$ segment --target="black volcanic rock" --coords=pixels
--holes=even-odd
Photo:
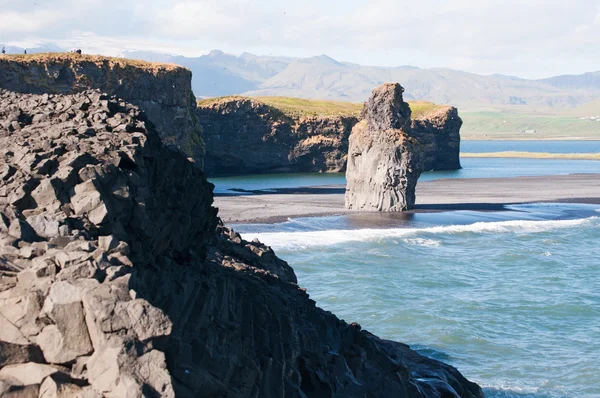
[[[206,146],[206,156],[204,162],[204,169],[208,175],[225,175],[284,172],[336,172],[345,171],[348,139],[353,125],[358,121],[355,116],[318,116],[293,119],[284,115],[281,111],[254,99],[241,97],[229,97],[199,106],[196,112],[203,129]]]
[[[258,99],[236,96],[202,101],[196,112],[203,129],[206,151],[204,170],[209,176],[291,172],[342,172],[346,170],[349,137],[353,127],[359,122],[359,118],[349,114],[343,115],[290,117],[274,106],[270,106]],[[410,119],[410,109],[405,102],[395,104],[382,96],[372,98],[363,110],[362,118],[375,124],[374,128],[385,125],[411,132],[423,145],[423,170],[459,169],[460,130],[462,122],[455,107],[429,104],[431,109]]]
[[[221,224],[212,205],[212,187],[200,169],[183,155],[162,144],[156,129],[139,108],[119,99],[92,90],[73,95],[31,95],[0,91],[0,144],[5,152],[0,159],[0,356],[0,393],[76,395],[80,396],[279,397],[365,396],[430,397],[483,397],[481,389],[450,366],[418,354],[403,344],[379,339],[354,324],[350,325],[318,307],[297,284],[293,270],[266,245],[248,241]]]
[[[165,144],[173,145],[195,159],[198,164],[202,165],[204,153],[204,146],[201,129],[194,114],[195,106],[195,98],[191,89],[192,74],[188,69],[172,64],[161,64],[98,56],[69,53],[40,54],[25,56],[10,56],[0,57],[0,88],[22,93],[45,94],[71,94],[93,89],[97,89],[110,95],[114,95],[139,107],[143,110]]]
[[[451,106],[439,106],[417,117],[413,118],[411,125],[411,135],[417,139],[422,146],[422,167],[424,171],[433,170],[455,170],[461,168],[460,159],[460,130],[463,123],[456,108]]]
[[[398,83],[388,83],[375,88],[371,97],[364,107],[363,120],[354,127],[350,136],[348,162],[346,177],[347,183],[346,187],[345,206],[350,209],[374,211],[401,211],[410,209],[414,206],[416,185],[422,169],[422,146],[412,133],[411,126],[411,110],[402,97],[403,88]]]
[[[395,129],[408,131],[410,127],[411,114],[411,110],[408,103],[404,102],[402,94],[404,90],[400,84],[388,83],[375,88],[363,108],[361,118],[366,121],[368,128],[374,130],[382,130]]]

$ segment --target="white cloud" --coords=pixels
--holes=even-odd
[[[197,53],[199,49],[218,48],[232,52],[253,51],[265,54],[296,55],[329,53],[348,61],[375,64],[415,64],[419,66],[450,66],[463,65],[473,71],[547,75],[550,67],[571,64],[566,73],[600,65],[600,10],[597,0],[579,0],[574,3],[561,0],[454,0],[450,2],[439,0],[404,1],[396,0],[306,0],[302,2],[239,0],[154,0],[143,2],[132,0],[0,0],[2,19],[0,26],[0,43],[36,39],[73,42],[81,32],[88,32],[93,41],[81,42],[92,48],[113,45],[113,53],[117,48],[158,48],[175,53]]]
[[[28,14],[15,11],[2,12],[0,30],[3,35],[24,34],[30,34],[40,32],[59,23],[64,18],[64,14],[49,10],[45,10],[41,11],[34,11]]]

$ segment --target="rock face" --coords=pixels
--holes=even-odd
[[[0,87],[16,92],[40,94],[70,94],[92,89],[98,89],[110,95],[114,95],[140,107],[155,127],[164,143],[178,147],[202,166],[204,151],[201,128],[194,113],[196,107],[195,98],[191,89],[191,72],[183,67],[166,64],[156,64],[112,58],[65,53],[67,54],[43,54],[26,56],[5,56],[0,58]]]
[[[245,97],[227,97],[220,99],[201,101],[197,111],[206,144],[205,171],[210,175],[230,175],[285,172],[342,172],[346,170],[349,137],[352,129],[361,119],[350,114],[337,116],[288,117],[280,110],[257,99]],[[419,112],[407,126],[423,145],[423,170],[459,169],[460,130],[462,122],[455,107],[430,105],[431,110]]]
[[[411,135],[418,139],[423,147],[422,153],[423,159],[423,170],[453,170],[461,168],[460,161],[460,130],[463,122],[459,116],[457,108],[450,106],[438,106],[430,111],[420,114],[412,119],[411,128]]]
[[[345,203],[347,208],[361,210],[390,211],[402,211],[414,207],[416,185],[422,169],[422,146],[412,135],[411,122],[411,110],[402,97],[403,88],[397,83],[388,83],[375,88],[363,111],[363,120],[354,127],[350,137],[348,163],[346,174],[347,181]]]
[[[206,146],[206,153],[204,170],[210,175],[223,175],[284,172],[336,172],[345,170],[348,138],[353,125],[357,122],[357,118],[352,116],[305,117],[295,119],[286,116],[278,110],[257,100],[241,97],[230,97],[207,104],[199,106],[197,112],[198,118],[203,129]]]
[[[71,95],[31,95],[0,91],[0,143],[4,150],[0,163],[0,396],[26,396],[137,397],[141,396],[220,397],[319,397],[323,396],[482,397],[482,390],[449,365],[421,356],[405,345],[381,339],[318,308],[298,284],[293,270],[268,247],[258,242],[247,242],[229,228],[220,225],[212,201],[212,187],[196,165],[160,142],[157,132],[138,107],[94,90]]]

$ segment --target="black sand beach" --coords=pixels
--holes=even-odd
[[[443,179],[417,183],[417,206],[410,212],[421,212],[459,210],[494,211],[503,209],[505,205],[521,203],[548,202],[591,203],[600,204],[600,174],[575,174],[550,176],[476,179]],[[341,185],[302,188],[290,188],[271,191],[255,191],[252,195],[215,197],[215,206],[219,208],[219,214],[225,223],[240,222],[259,222],[263,223],[284,221],[291,217],[319,216],[343,214],[352,212],[344,208],[344,197],[345,187]]]

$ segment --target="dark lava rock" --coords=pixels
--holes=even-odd
[[[284,172],[337,172],[345,170],[349,135],[358,118],[351,116],[318,116],[293,119],[285,115],[280,111],[255,99],[240,97],[229,97],[200,105],[196,111],[199,121],[202,126],[206,145],[206,155],[204,163],[204,169],[208,175],[223,175]]]
[[[391,211],[403,211],[414,207],[416,184],[422,168],[422,149],[420,144],[411,134],[411,110],[402,98],[403,88],[398,84],[388,83],[375,88],[363,111],[364,119],[354,127],[350,139],[348,163],[346,174],[347,181],[345,203],[347,208],[360,210]]]
[[[0,91],[0,144],[4,151],[0,161],[0,344],[0,394],[85,396],[278,397],[483,397],[481,389],[450,366],[418,354],[404,344],[382,340],[355,325],[350,325],[316,306],[299,286],[292,268],[261,242],[246,242],[239,234],[220,224],[212,204],[212,187],[200,169],[183,155],[162,144],[157,131],[138,107],[100,92],[86,91],[73,95],[31,95]]]

